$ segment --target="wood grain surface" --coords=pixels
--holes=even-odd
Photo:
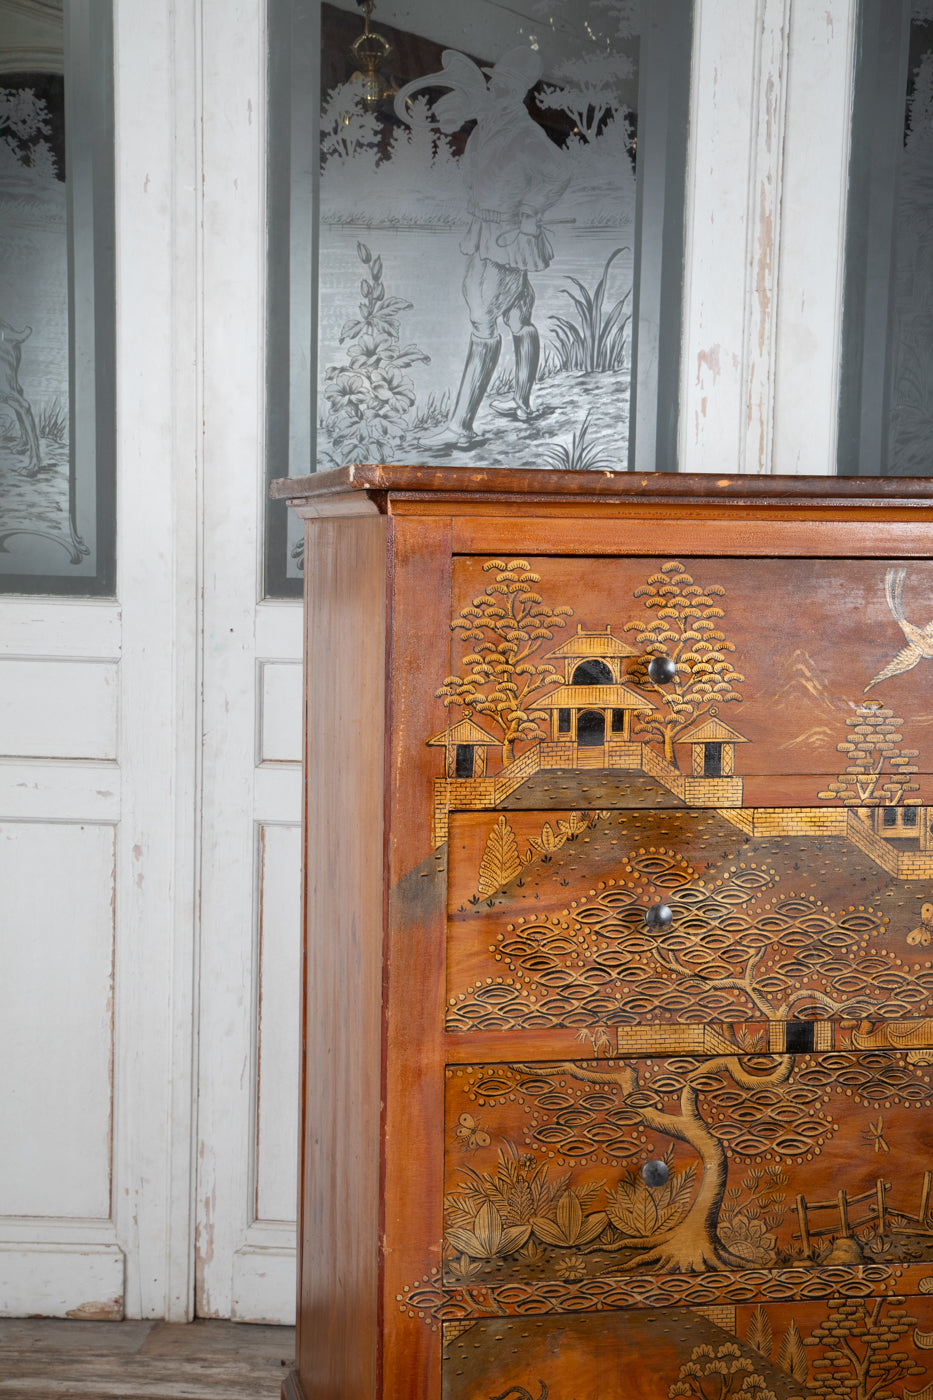
[[[306,636],[305,877],[306,938],[304,982],[302,1084],[304,1101],[298,1343],[299,1372],[306,1396],[373,1396],[378,1389],[380,1284],[384,909],[383,856],[385,734],[386,730],[385,659],[388,526],[384,517],[320,521],[306,556],[307,632]]]
[[[774,1400],[817,1394],[933,1397],[933,1050],[933,644],[926,636],[933,575],[931,483],[678,477],[354,467],[276,487],[308,520],[308,940],[301,1300],[297,1399],[417,1396],[419,1400],[618,1400],[659,1395]],[[652,680],[652,656],[673,662],[672,678]]]
[[[79,1395],[91,1400],[213,1400],[278,1400],[283,1382],[294,1357],[294,1329],[210,1321],[181,1324],[150,1322],[98,1323],[50,1320],[0,1320],[0,1396],[7,1400],[62,1400]]]

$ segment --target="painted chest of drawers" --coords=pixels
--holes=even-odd
[[[741,479],[371,467],[277,484],[306,520],[306,914],[298,1366],[285,1395],[397,1400],[595,1400],[933,1397],[933,490],[924,482],[773,478]]]

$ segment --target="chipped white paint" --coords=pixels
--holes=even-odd
[[[751,153],[746,220],[746,320],[742,372],[746,419],[744,432],[740,436],[740,461],[737,469],[744,473],[767,473],[772,471],[772,424],[775,387],[774,376],[775,307],[778,293],[777,276],[782,225],[782,180],[791,0],[757,0],[752,105]]]
[[[785,473],[834,474],[837,449],[837,413],[842,335],[844,248],[857,11],[857,0],[828,0],[819,6],[795,4],[792,14],[792,78],[788,90],[783,185],[783,231],[780,248],[779,307],[776,324],[773,470]]]
[[[126,1314],[131,1317],[185,1319],[191,1315],[193,1101],[197,743],[199,418],[196,375],[199,150],[197,130],[197,6],[190,0],[155,7],[144,0],[115,0],[118,434],[118,588],[123,617],[120,754],[124,798],[117,840],[116,1068],[114,1205],[118,1237],[126,1253]]]
[[[203,312],[204,522],[203,772],[201,901],[197,1308],[200,1315],[289,1323],[295,1310],[295,1168],[297,1133],[297,952],[299,944],[298,857],[296,834],[280,824],[300,822],[300,604],[260,602],[264,478],[265,92],[265,7],[260,0],[240,0],[233,24],[227,0],[201,0],[201,28],[204,185],[202,299]]]
[[[841,317],[841,282],[856,0],[832,0],[818,7],[777,0],[696,0],[686,209],[683,351],[681,378],[680,463],[682,471],[826,473],[835,470],[835,424]]]

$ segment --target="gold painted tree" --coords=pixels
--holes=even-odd
[[[502,765],[512,762],[515,743],[544,737],[543,721],[547,720],[547,711],[535,707],[535,701],[558,677],[553,664],[536,658],[543,643],[552,641],[556,629],[565,627],[565,618],[573,614],[571,606],[549,606],[535,587],[541,579],[524,560],[489,560],[482,566],[485,573],[494,572],[494,581],[457,614],[450,629],[461,634],[464,644],[473,643],[462,659],[463,673],[447,676],[435,696],[444,700],[445,707],[462,707],[465,716],[482,715],[502,734]]]
[[[852,732],[850,738],[838,744],[836,750],[846,758],[846,768],[817,796],[824,801],[839,801],[848,806],[876,806],[919,805],[921,799],[906,795],[918,790],[919,784],[911,778],[919,769],[911,760],[918,756],[918,750],[902,747],[902,720],[878,700],[860,703],[854,715],[845,721]]]
[[[750,1400],[776,1400],[776,1396],[748,1358],[744,1357],[736,1343],[725,1343],[714,1350],[710,1345],[701,1345],[693,1349],[690,1360],[681,1365],[677,1381],[668,1388],[668,1400],[674,1400],[678,1397],[694,1397],[698,1400]]]
[[[822,1346],[822,1355],[812,1362],[813,1375],[807,1385],[811,1394],[830,1400],[888,1400],[905,1394],[902,1381],[926,1374],[901,1341],[918,1321],[905,1312],[903,1297],[892,1297],[869,1300],[839,1301],[833,1304],[827,1321],[819,1325],[804,1344],[810,1347]]]
[[[488,836],[479,868],[477,889],[480,896],[489,897],[520,874],[531,857],[530,851],[524,859],[519,850],[514,830],[507,822],[504,816],[500,816]]]
[[[635,634],[635,641],[644,651],[629,673],[628,680],[654,698],[655,710],[638,716],[638,726],[652,739],[662,745],[665,760],[678,767],[674,746],[679,736],[700,719],[709,714],[713,706],[743,699],[737,685],[745,680],[729,659],[735,648],[719,625],[725,613],[717,601],[726,593],[722,584],[698,585],[680,562],[668,561],[633,594],[644,599],[644,606],[653,616],[625,623],[624,630]],[[658,685],[649,676],[648,667],[654,656],[668,656],[675,664],[676,672],[670,684]]]

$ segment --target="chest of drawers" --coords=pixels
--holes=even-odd
[[[927,482],[541,473],[370,467],[276,484],[306,521],[306,858],[298,1364],[285,1396],[445,1400],[595,1400],[933,1397],[933,526]]]

